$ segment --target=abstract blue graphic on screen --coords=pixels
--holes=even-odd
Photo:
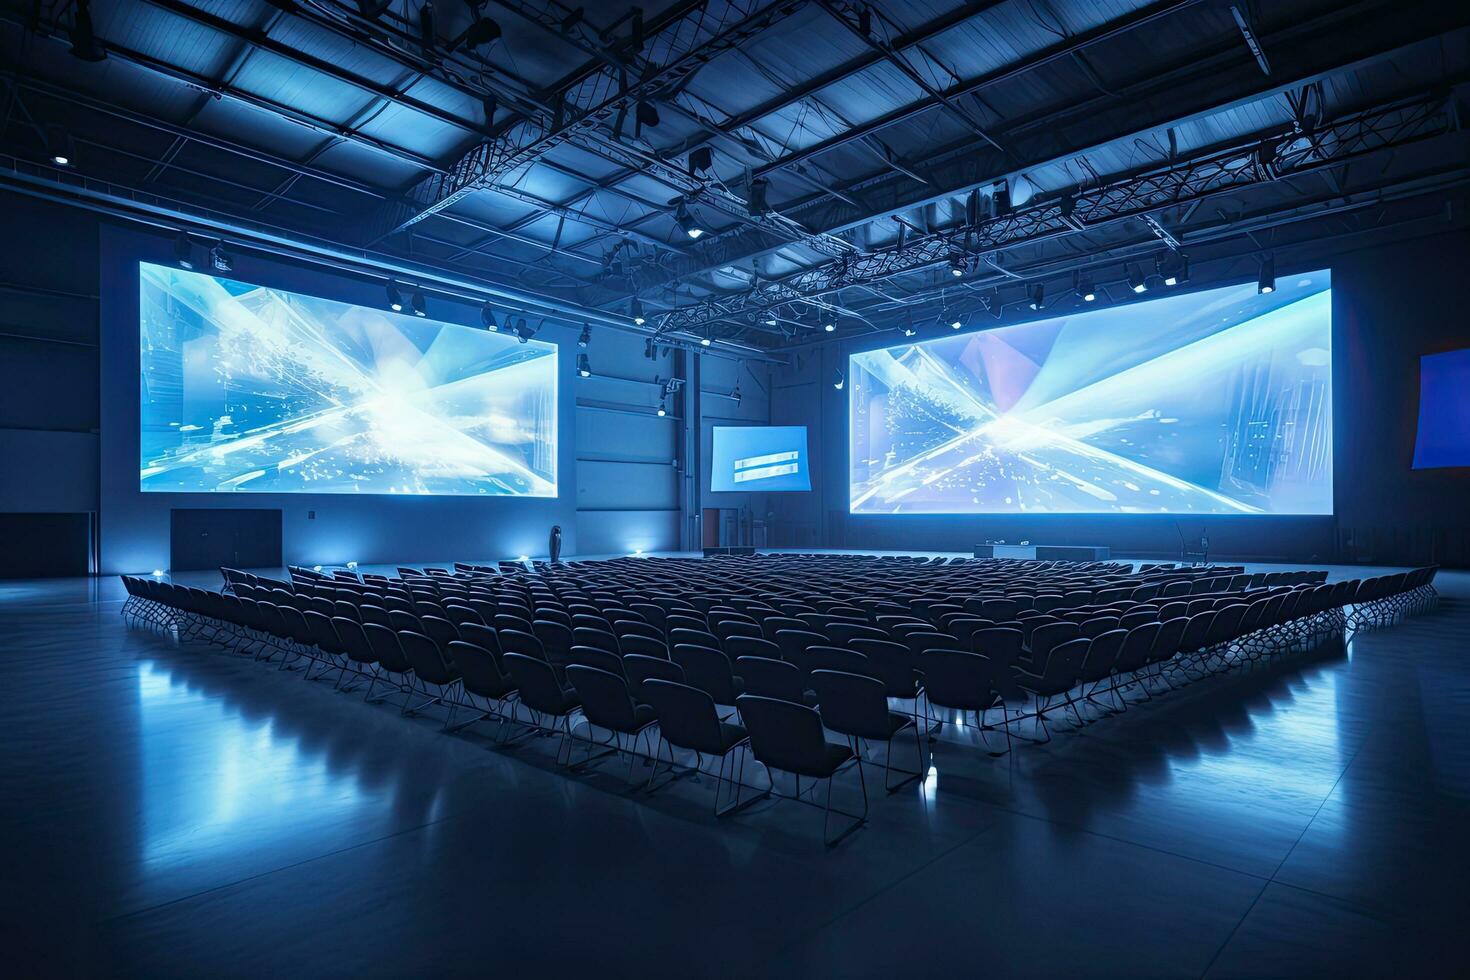
[[[140,482],[143,491],[555,496],[557,491],[557,350],[554,344],[518,340],[488,331],[307,296],[158,265],[140,264],[141,411]]]
[[[1331,289],[1328,271],[1279,278],[1275,292],[1260,295],[1254,282],[856,354],[850,359],[850,509],[855,513],[1081,513],[1332,514]]]
[[[711,467],[711,490],[715,492],[736,492],[809,491],[811,487],[807,446],[807,431],[805,426],[752,426],[738,427],[716,426],[712,428]]]

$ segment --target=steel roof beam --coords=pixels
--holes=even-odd
[[[1422,96],[1417,99],[1376,108],[1302,133],[1291,131],[1242,140],[1241,144],[1168,167],[1154,169],[1065,197],[1054,196],[1002,216],[930,236],[915,243],[892,247],[851,261],[812,269],[734,296],[672,311],[660,323],[666,328],[693,329],[710,320],[751,320],[772,305],[807,298],[941,264],[964,242],[971,242],[981,251],[991,251],[1029,242],[1075,234],[1077,222],[1085,229],[1136,218],[1161,209],[1340,164],[1349,159],[1441,135],[1455,128],[1445,97]]]
[[[1361,3],[1292,25],[1270,36],[1276,80],[1263,79],[1254,60],[1233,35],[1214,57],[1192,58],[1167,72],[1145,71],[1136,82],[1115,89],[1113,93],[1020,120],[993,132],[1009,152],[980,148],[971,139],[930,155],[936,162],[922,169],[932,185],[911,185],[889,178],[860,180],[845,189],[865,201],[862,209],[818,197],[787,209],[810,227],[836,232],[985,187],[1009,174],[1075,159],[1090,151],[1295,89],[1320,79],[1381,63],[1470,22],[1470,14],[1456,5],[1417,4],[1421,17],[1410,16],[1403,3],[1391,4]],[[644,264],[635,276],[642,291],[749,260],[771,249],[759,237],[742,231],[697,244],[680,260]]]

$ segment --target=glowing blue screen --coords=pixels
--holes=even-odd
[[[1333,507],[1331,316],[1330,274],[1324,271],[1279,279],[1274,293],[1258,294],[1255,283],[1179,295],[852,355],[848,370],[850,409],[850,508],[853,513],[1093,513],[1332,514]]]
[[[555,496],[557,492],[557,347],[488,331],[257,286],[166,266],[140,264],[140,484],[143,491]]]
[[[1470,348],[1450,352],[1421,356],[1419,417],[1413,468],[1470,467]]]
[[[738,492],[809,491],[811,487],[807,443],[806,426],[715,426],[712,430],[711,465],[711,490],[715,492]]]

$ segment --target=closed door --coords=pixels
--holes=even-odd
[[[223,566],[238,568],[276,568],[282,565],[281,511],[273,509],[173,509],[171,525],[171,568],[175,570],[213,569]]]

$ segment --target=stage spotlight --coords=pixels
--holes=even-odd
[[[589,346],[591,339],[591,334],[590,325],[584,324],[577,342],[579,347],[584,348]]]
[[[577,361],[577,368],[579,376],[586,378],[591,377],[590,359],[586,353],[579,353]]]
[[[959,255],[953,255],[949,259],[950,274],[956,278],[962,278],[965,274],[965,260],[963,256]]]
[[[537,328],[532,328],[524,318],[519,318],[516,323],[515,330],[520,343],[524,344],[537,335]]]
[[[1267,257],[1261,261],[1258,276],[1258,293],[1263,294],[1273,293],[1275,289],[1275,278],[1274,257]]]
[[[644,356],[651,360],[657,360],[657,349],[655,340],[650,336],[645,342]]]
[[[823,328],[824,332],[830,333],[835,331],[836,327],[834,323],[829,321],[825,323]]]
[[[160,569],[154,569],[152,573],[153,577],[158,578],[162,578],[165,574],[164,570]]]
[[[1142,273],[1135,265],[1130,264],[1127,268],[1128,284],[1134,293],[1141,294],[1147,291],[1147,285],[1145,276]]]
[[[906,325],[902,332],[904,337],[914,337],[917,333],[916,329],[911,325]]]
[[[712,327],[707,325],[703,329],[698,343],[703,347],[709,347],[712,343]]]
[[[179,266],[187,270],[192,270],[196,268],[193,244],[186,232],[180,232],[174,243],[174,252],[176,261]]]
[[[732,390],[731,397],[738,406],[741,402],[743,397],[738,381]]]
[[[778,327],[780,322],[779,319],[774,316],[768,316],[763,321],[766,326],[773,327]]]
[[[482,324],[488,332],[498,332],[499,328],[493,308],[488,301],[482,305],[480,313]]]
[[[837,370],[837,379],[833,386],[835,390],[843,390],[845,386],[845,376],[839,367]]]
[[[48,157],[52,163],[59,167],[70,167],[75,164],[76,158],[73,139],[64,127],[57,124],[50,124],[45,127],[45,136]]]
[[[945,318],[949,320],[949,325],[952,330],[960,330],[963,325],[962,319],[957,315],[950,319],[950,315],[946,311]]]
[[[1045,305],[1045,299],[1044,284],[1036,283],[1028,286],[1027,290],[1029,301],[1028,305],[1030,309],[1034,311],[1044,309]]]
[[[646,323],[646,319],[641,302],[636,296],[631,300],[630,311],[630,316],[635,324],[641,326]]]
[[[667,414],[667,395],[661,395],[658,407],[657,408],[656,413],[658,417],[665,417]]]
[[[415,285],[411,298],[411,307],[414,315],[422,318],[427,316],[426,304],[426,300],[421,288]]]
[[[397,285],[393,280],[389,280],[386,287],[387,299],[389,308],[395,312],[401,312],[404,307],[402,295]]]
[[[706,229],[693,217],[686,202],[681,201],[675,211],[675,221],[684,232],[692,239],[697,239],[706,233]]]
[[[648,101],[641,101],[636,104],[635,117],[638,128],[657,128],[660,123],[660,117],[656,107]]]
[[[226,250],[222,241],[215,244],[211,249],[209,255],[211,267],[217,272],[228,273],[233,271],[233,258]]]
[[[1084,302],[1093,302],[1096,298],[1095,286],[1090,276],[1082,273],[1074,273],[1074,289],[1080,295]]]
[[[1157,260],[1156,269],[1163,281],[1164,285],[1172,287],[1188,281],[1188,259],[1182,253],[1171,252]]]
[[[102,44],[96,37],[90,10],[90,0],[78,0],[73,25],[69,32],[70,53],[80,60],[93,63],[100,62],[106,59],[106,51]]]

